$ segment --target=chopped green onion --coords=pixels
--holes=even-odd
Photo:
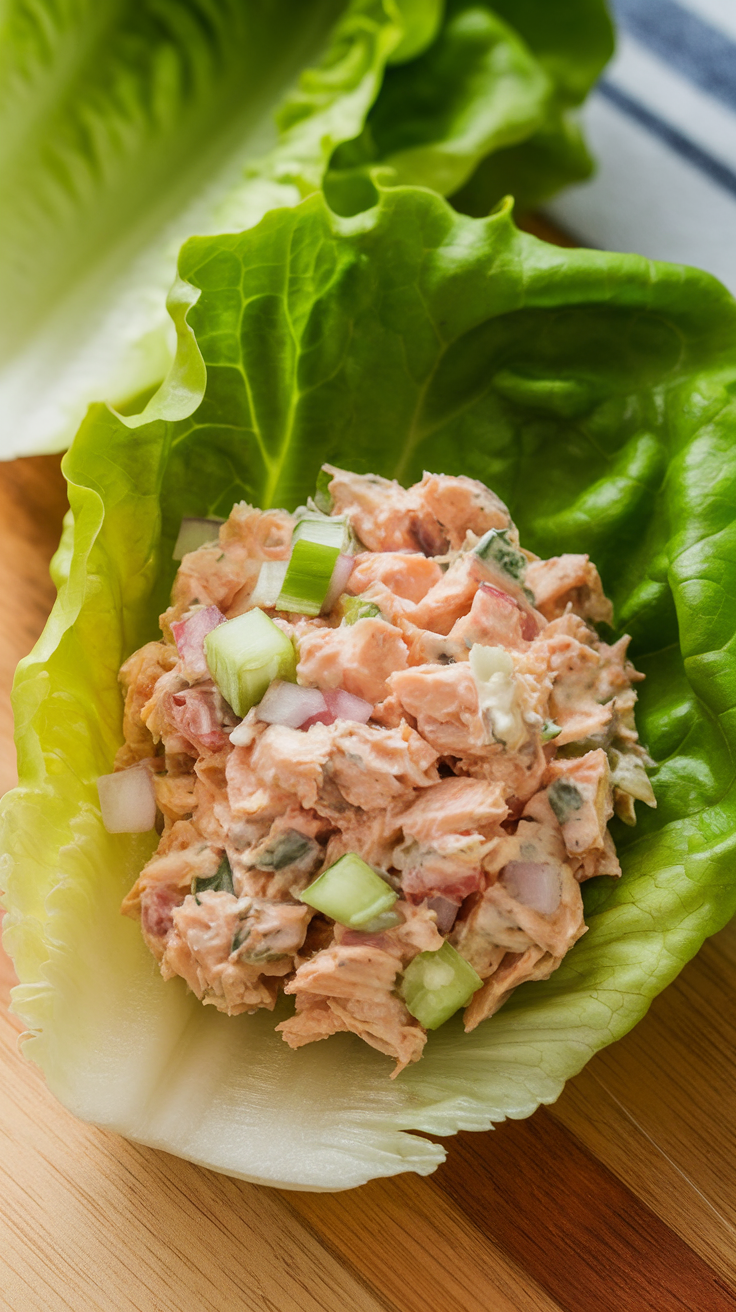
[[[352,596],[344,594],[338,599],[343,622],[347,625],[353,625],[361,618],[381,618],[380,609],[375,603],[363,600],[360,596]]]
[[[553,720],[545,720],[542,726],[541,735],[541,743],[547,743],[557,738],[561,732],[561,728]]]
[[[346,854],[321,874],[300,896],[300,900],[341,924],[353,929],[365,929],[380,916],[389,911],[397,899],[397,893],[357,854],[351,852]]]
[[[282,589],[288,566],[288,560],[266,560],[261,565],[256,585],[251,595],[250,601],[251,607],[265,608],[269,609],[274,607]]]
[[[289,612],[296,612],[314,617],[320,613],[329,589],[336,562],[340,553],[339,547],[327,545],[305,539],[301,539],[295,543],[281,592],[276,602],[276,609]]]
[[[336,548],[341,552],[346,551],[350,541],[350,529],[345,516],[330,517],[319,513],[305,513],[298,521],[293,531],[292,538],[292,546],[299,541],[305,540]]]
[[[329,489],[330,484],[332,480],[332,475],[323,468],[319,472],[316,482],[315,494],[313,500],[318,510],[326,514],[330,514],[333,506],[333,499]]]
[[[271,682],[276,678],[296,683],[296,657],[292,641],[262,610],[255,608],[231,620],[219,625],[205,637],[204,645],[207,664],[214,680],[223,696],[238,716],[244,717],[252,706],[260,702]]]
[[[458,1009],[466,1005],[483,982],[469,963],[446,941],[438,951],[421,953],[411,961],[404,973],[401,991],[409,1011],[425,1029],[436,1029],[452,1016]]]
[[[191,882],[191,893],[197,898],[197,894],[207,891],[221,891],[234,895],[234,889],[231,866],[225,853],[214,876],[207,878],[195,876]]]
[[[474,553],[479,560],[511,578],[519,584],[523,583],[528,561],[523,553],[508,540],[509,529],[489,529],[474,548]]]

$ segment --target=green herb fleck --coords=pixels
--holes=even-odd
[[[560,826],[565,824],[573,812],[579,810],[583,805],[583,797],[576,785],[563,777],[554,781],[547,791],[548,799]]]
[[[193,877],[191,885],[191,892],[198,902],[197,895],[205,891],[219,891],[228,893],[234,896],[234,890],[231,867],[227,855],[224,854],[216,873],[209,878]]]

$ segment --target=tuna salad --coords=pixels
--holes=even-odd
[[[293,1012],[276,1027],[292,1049],[347,1030],[395,1060],[393,1075],[420,1058],[430,1031],[462,1008],[467,1032],[493,1015],[520,983],[548,978],[585,929],[580,883],[590,877],[621,875],[608,819],[635,823],[634,799],[656,805],[634,721],[637,673],[627,658],[627,636],[609,646],[594,627],[613,620],[597,571],[585,554],[540,559],[523,548],[506,507],[492,491],[470,477],[427,474],[413,486],[324,466],[314,499],[293,514],[236,504],[226,521],[184,521],[171,605],[161,618],[162,638],[137,650],[122,666],[125,741],[112,774],[99,779],[103,819],[111,832],[158,830],[159,845],[124,901],[167,980],[179,975],[199,999],[231,1015],[275,1007],[281,993],[293,999]]]

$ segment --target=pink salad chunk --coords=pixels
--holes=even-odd
[[[115,832],[157,827],[159,844],[123,902],[123,913],[135,917],[166,981],[178,976],[199,999],[230,1015],[274,1008],[282,992],[293,999],[293,1014],[276,1027],[292,1050],[343,1031],[353,1033],[394,1061],[393,1075],[420,1058],[431,1031],[462,1009],[467,1032],[494,1015],[520,983],[547,978],[586,930],[580,884],[591,877],[621,875],[608,820],[636,823],[635,799],[656,805],[634,719],[638,674],[627,657],[628,637],[609,645],[594,626],[613,622],[597,570],[586,555],[559,555],[543,561],[522,546],[506,506],[472,477],[426,474],[414,487],[325,465],[318,502],[292,513],[237,504],[214,539],[183,556],[160,638],[135,652],[123,665],[124,739],[112,774],[100,781],[104,820]]]

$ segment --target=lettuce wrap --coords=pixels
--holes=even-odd
[[[570,111],[583,98],[611,52],[613,36],[603,0],[524,0],[523,5],[473,0],[335,0],[79,0],[73,4],[9,0],[0,19],[0,281],[4,311],[0,327],[0,458],[64,448],[83,418],[87,404],[103,397],[117,403],[158,385],[170,366],[174,342],[164,307],[181,243],[192,234],[244,230],[274,207],[294,204],[322,185],[328,168],[333,201],[352,213],[374,203],[371,169],[378,166],[386,180],[420,183],[443,193],[469,187],[465,202],[483,214],[512,185],[529,200],[531,181],[545,193],[589,173],[590,161]],[[347,141],[363,162],[351,168],[332,154]],[[495,172],[482,173],[489,156],[499,157]]]
[[[736,672],[733,656],[736,615],[736,301],[709,275],[636,257],[551,247],[515,229],[509,200],[485,220],[460,216],[431,191],[399,187],[380,192],[377,206],[352,218],[337,217],[319,194],[270,214],[243,235],[192,239],[183,247],[171,306],[179,341],[176,365],[163,390],[136,416],[93,405],[64,461],[71,507],[53,569],[59,597],[37,648],[20,664],[14,695],[21,785],[2,804],[8,946],[20,977],[13,1004],[28,1026],[23,1052],[41,1067],[53,1092],[76,1116],[248,1180],[304,1189],[341,1189],[403,1171],[431,1172],[445,1155],[442,1146],[413,1132],[442,1136],[524,1116],[555,1097],[592,1054],[633,1027],[653,998],[736,909]],[[225,516],[236,499],[292,508],[310,493],[323,460],[412,482],[427,468],[478,477],[504,497],[528,546],[541,554],[589,551],[615,607],[615,631],[633,634],[632,658],[645,675],[636,719],[657,765],[652,777],[659,807],[614,830],[624,878],[592,880],[583,886],[588,931],[549,980],[520,987],[497,1015],[467,1036],[457,1016],[431,1035],[422,1062],[390,1083],[382,1056],[347,1034],[293,1053],[280,1040],[270,1013],[230,1018],[200,1005],[179,980],[164,983],[135,923],[119,915],[119,903],[156,845],[156,834],[111,836],[102,827],[94,780],[109,769],[122,736],[118,667],[132,650],[155,636],[176,567],[171,554],[182,516]]]

